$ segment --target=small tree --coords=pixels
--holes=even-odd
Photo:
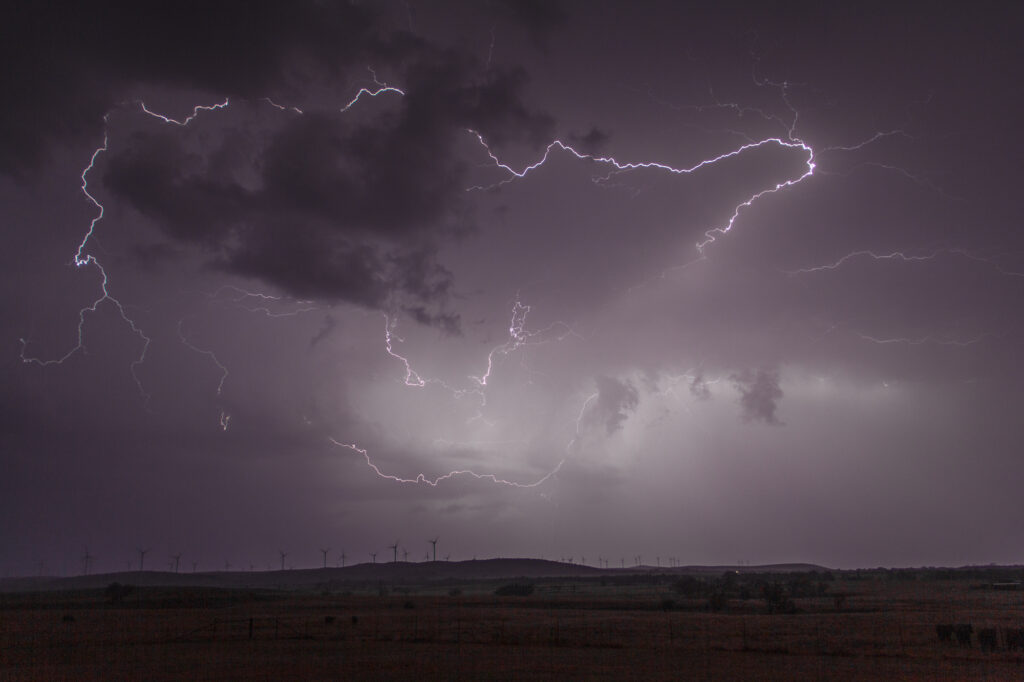
[[[132,593],[133,589],[132,585],[123,585],[117,582],[113,582],[106,587],[105,593],[108,603],[116,605],[122,603],[125,597]]]
[[[796,609],[794,602],[789,596],[784,585],[777,582],[764,584],[762,591],[768,609],[768,613],[772,614],[783,613],[794,613]]]
[[[504,585],[495,590],[495,595],[500,596],[530,596],[534,591],[534,585],[527,583],[514,583]]]

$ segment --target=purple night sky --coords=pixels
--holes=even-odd
[[[409,2],[168,3],[122,11],[113,3],[17,3],[4,21],[0,165],[4,266],[0,280],[0,575],[76,574],[87,551],[94,571],[126,570],[146,546],[154,569],[174,554],[201,569],[278,567],[280,548],[296,568],[341,561],[361,563],[396,541],[419,561],[438,535],[438,558],[516,556],[681,564],[804,561],[836,567],[1024,563],[1022,296],[1024,292],[1024,234],[1021,230],[1022,10],[1009,4],[922,12],[859,4],[830,9],[817,3],[684,7],[683,3],[516,0]]]

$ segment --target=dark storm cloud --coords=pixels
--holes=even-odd
[[[609,133],[596,127],[592,127],[585,133],[572,133],[568,136],[570,144],[579,151],[591,155],[600,155],[604,150],[611,138]]]
[[[568,21],[568,16],[558,2],[551,0],[499,0],[499,5],[504,6],[513,17],[517,21],[524,27],[534,43],[541,46],[545,45],[548,36],[552,31],[566,25]]]
[[[621,380],[606,376],[598,376],[596,380],[598,391],[597,397],[588,408],[585,417],[586,423],[604,426],[609,436],[620,429],[623,423],[639,404],[639,397],[636,389],[629,380]]]
[[[761,421],[773,425],[782,425],[776,416],[777,405],[783,394],[779,384],[778,372],[766,370],[759,370],[753,371],[748,369],[729,377],[741,395],[740,401],[742,409],[742,416],[745,421]]]
[[[23,175],[36,169],[54,142],[62,144],[100,135],[103,115],[141,83],[211,91],[228,96],[255,98],[290,90],[300,74],[292,67],[300,61],[332,75],[357,56],[384,49],[379,39],[380,18],[372,9],[348,3],[291,2],[287,3],[208,2],[188,1],[162,4],[105,2],[61,3],[20,3],[7,9],[0,35],[0,51],[4,65],[4,91],[13,95],[0,112],[0,134],[6,142],[0,152],[0,172]]]
[[[523,141],[537,145],[546,138],[551,121],[526,109],[518,94],[526,79],[522,73],[494,72],[481,82],[467,85],[469,70],[452,55],[442,55],[432,69],[420,63],[413,69],[419,76],[401,99],[397,116],[381,116],[372,124],[350,124],[340,115],[310,114],[295,117],[271,138],[262,154],[260,188],[250,190],[222,171],[222,163],[197,164],[172,133],[137,133],[126,151],[111,156],[104,178],[108,188],[155,221],[170,238],[204,246],[216,255],[216,263],[226,270],[275,284],[294,296],[340,300],[377,308],[386,307],[393,292],[410,297],[420,322],[430,319],[448,329],[458,328],[454,317],[435,312],[428,314],[424,306],[443,304],[450,286],[450,275],[434,258],[437,242],[467,230],[464,203],[464,168],[453,152],[456,136],[471,126],[497,145]],[[229,137],[210,156],[223,158],[223,147],[237,142]]]
[[[514,67],[482,70],[477,58],[459,51],[437,47],[403,31],[385,31],[381,15],[353,5],[289,4],[287,10],[187,3],[157,10],[117,12],[105,5],[79,8],[67,15],[21,8],[13,21],[26,35],[6,43],[16,97],[0,114],[0,129],[11,142],[0,155],[0,171],[22,176],[32,172],[52,142],[68,143],[99,136],[104,114],[142,89],[185,87],[235,97],[232,110],[317,78],[341,82],[351,69],[364,79],[366,62],[391,71],[405,91],[391,109],[370,119],[336,111],[291,117],[264,134],[230,132],[205,138],[201,155],[186,149],[182,130],[141,131],[116,143],[103,159],[106,188],[157,223],[172,245],[149,245],[138,255],[150,266],[187,244],[202,248],[216,268],[267,282],[296,297],[344,301],[371,308],[403,308],[421,322],[457,332],[458,317],[443,310],[452,277],[436,260],[438,245],[470,230],[471,216],[464,199],[465,165],[454,150],[470,129],[478,131],[494,149],[522,143],[537,148],[551,138],[553,119],[528,107],[522,99],[527,73]],[[237,177],[256,166],[259,183],[242,184]],[[330,106],[339,108],[353,94],[350,87]]]

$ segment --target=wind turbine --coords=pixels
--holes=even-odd
[[[387,547],[393,549],[394,557],[393,561],[397,564],[397,557],[398,541],[397,541],[392,545]]]
[[[373,563],[375,564],[375,560],[377,555],[377,552],[370,552],[370,555]]]
[[[343,549],[340,556],[342,568],[343,567],[345,567],[345,564],[347,556]]]
[[[144,549],[140,548],[137,548],[140,558],[139,566],[139,570],[141,573],[144,569],[144,556],[151,550],[148,548]]]
[[[283,551],[284,550],[279,550],[279,553],[281,561],[281,570],[283,571],[285,568],[285,559],[287,556],[287,552]]]
[[[86,546],[83,557],[84,573],[85,575],[89,575],[90,563],[93,558]]]
[[[330,548],[321,548],[320,550],[323,556],[323,567],[326,568],[327,564],[327,555],[330,550]]]
[[[439,539],[439,535],[433,539],[428,541],[432,546],[433,550],[433,561],[436,562],[436,545]]]
[[[408,549],[403,547],[403,561],[407,563],[408,561]]]
[[[169,556],[173,560],[174,572],[177,573],[179,572],[179,567],[180,563],[181,553],[180,553]]]

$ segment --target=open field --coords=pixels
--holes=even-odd
[[[223,679],[438,678],[529,679],[588,678],[821,680],[1016,680],[1024,678],[1024,650],[1007,647],[1006,628],[1024,628],[1024,591],[996,589],[974,578],[944,579],[848,572],[835,574],[744,575],[684,581],[677,575],[642,574],[529,580],[531,595],[495,596],[495,588],[512,581],[470,581],[460,584],[389,584],[299,592],[147,586],[116,595],[104,590],[0,594],[0,680],[55,679]],[[939,640],[936,624],[972,623],[969,646]],[[992,627],[997,633],[996,649],[983,651],[978,633]],[[783,597],[770,608],[764,586],[782,585]]]

